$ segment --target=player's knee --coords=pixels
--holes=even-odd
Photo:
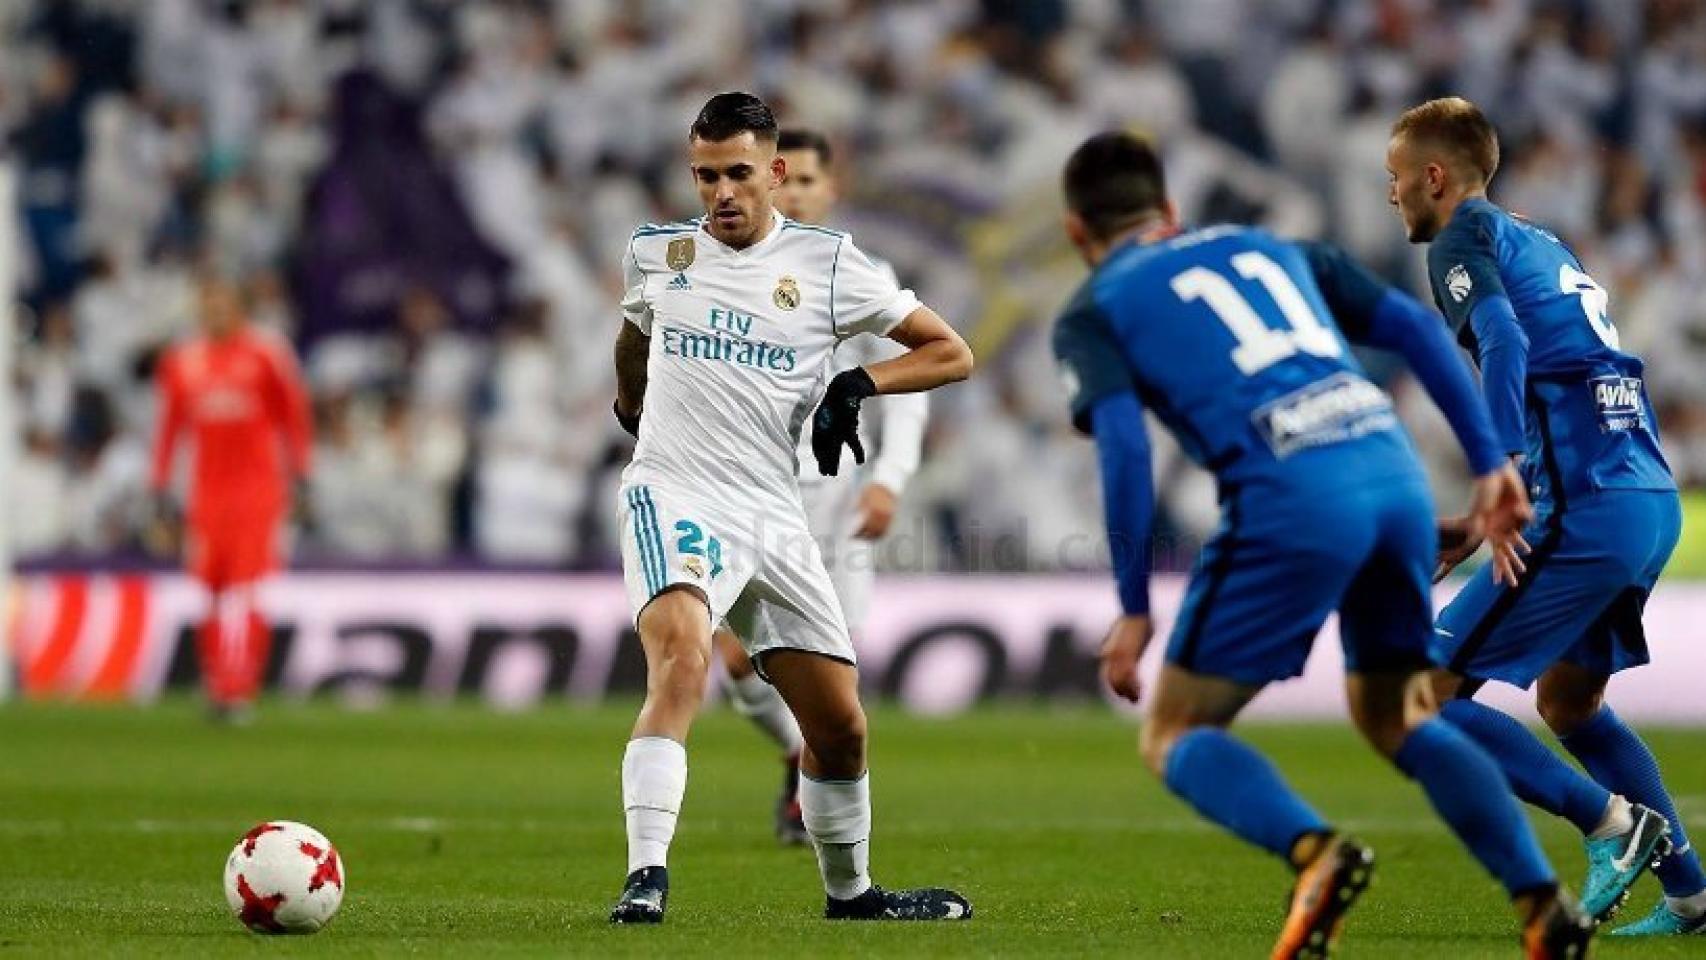
[[[1411,727],[1401,712],[1393,714],[1382,713],[1359,718],[1357,725],[1359,730],[1370,745],[1383,756],[1389,759],[1395,758],[1411,731]]]
[[[648,674],[648,693],[651,698],[679,707],[694,707],[703,698],[710,670],[709,652],[704,645],[684,637],[661,645],[651,659]]]
[[[1600,711],[1604,697],[1600,691],[1575,692],[1565,695],[1542,688],[1536,700],[1537,711],[1548,728],[1559,736],[1565,736],[1581,728]]]
[[[1373,689],[1364,686],[1351,689],[1350,704],[1353,724],[1364,738],[1377,752],[1388,758],[1394,757],[1409,734],[1412,725],[1425,719],[1425,715],[1408,716],[1404,697],[1395,691],[1386,689]]]
[[[676,642],[668,645],[654,661],[653,675],[657,685],[673,696],[691,695],[696,699],[703,692],[709,673],[709,655],[700,645],[688,642]]]
[[[1447,669],[1440,668],[1428,671],[1428,681],[1431,687],[1433,699],[1436,704],[1442,705],[1458,696],[1464,687],[1464,677]]]
[[[1604,691],[1608,677],[1562,661],[1543,673],[1536,688],[1536,701],[1537,711],[1550,730],[1561,736],[1574,732],[1591,720],[1602,708]]]
[[[819,773],[823,776],[833,778],[851,778],[859,776],[865,770],[867,732],[865,715],[861,709],[836,718],[832,722],[815,724],[811,730],[803,730],[810,750],[817,761]]]

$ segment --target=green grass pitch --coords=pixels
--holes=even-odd
[[[268,703],[256,727],[237,731],[207,727],[194,705],[182,701],[151,709],[0,706],[0,956],[352,956],[437,955],[900,956],[1121,955],[1230,958],[1264,956],[1277,930],[1289,878],[1279,863],[1209,829],[1138,767],[1132,726],[1103,710],[1006,707],[938,721],[874,711],[875,876],[887,885],[950,884],[975,902],[971,923],[936,925],[831,925],[817,918],[822,901],[810,852],[774,845],[769,812],[780,769],[770,750],[734,715],[713,709],[694,733],[687,805],[673,855],[670,921],[660,929],[610,929],[604,916],[625,872],[617,768],[634,704],[502,714],[471,706],[402,705],[364,714],[324,705]],[[1432,818],[1419,791],[1377,762],[1345,726],[1252,726],[1245,731],[1326,814],[1374,844],[1382,861],[1375,888],[1351,919],[1342,949],[1345,957],[1515,957],[1514,922],[1499,892]],[[316,937],[274,940],[245,933],[227,912],[219,886],[223,859],[243,829],[265,818],[300,819],[328,832],[344,854],[351,885],[339,918]],[[1650,732],[1694,829],[1706,831],[1706,731]],[[1574,883],[1582,865],[1577,841],[1561,823],[1536,821],[1561,873]],[[1600,946],[1604,956],[1706,956],[1706,939]],[[1648,877],[1622,920],[1646,910],[1658,893]]]

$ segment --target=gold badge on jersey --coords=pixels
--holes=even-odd
[[[790,276],[780,277],[773,295],[773,301],[779,309],[790,311],[795,309],[801,304],[801,293],[795,280]]]
[[[696,254],[695,239],[691,236],[682,236],[671,240],[667,246],[666,255],[666,263],[671,270],[678,272],[684,271],[694,262]]]
[[[682,565],[684,570],[696,579],[704,579],[704,571],[703,562],[697,557],[693,556],[689,556],[682,559]]]

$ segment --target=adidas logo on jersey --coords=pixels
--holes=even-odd
[[[692,289],[692,285],[684,273],[678,273],[667,286],[666,289],[670,291],[687,291]]]

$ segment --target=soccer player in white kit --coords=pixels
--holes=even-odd
[[[878,419],[875,448],[869,435],[861,439],[871,452],[869,464],[831,476],[818,474],[807,424],[799,448],[799,483],[808,526],[822,552],[851,638],[860,638],[874,580],[875,544],[887,533],[906,482],[918,468],[928,409],[927,394],[909,393],[877,399]],[[729,678],[729,696],[735,708],[781,748],[787,771],[775,812],[775,834],[785,843],[809,843],[798,799],[798,763],[803,740],[797,723],[776,689],[758,675],[740,639],[725,625],[714,632],[715,645]],[[826,137],[815,130],[784,129],[779,132],[777,151],[786,164],[787,176],[776,195],[776,207],[788,218],[801,224],[825,224],[838,197],[833,150]],[[905,350],[893,341],[868,332],[843,340],[834,350],[830,367],[835,373],[898,356]],[[873,256],[872,261],[899,287],[891,267]]]
[[[706,688],[715,623],[726,620],[747,643],[748,653],[797,718],[803,737],[800,798],[804,821],[818,855],[829,919],[963,919],[972,913],[966,898],[946,889],[887,891],[871,882],[868,865],[871,816],[864,713],[858,697],[856,659],[838,603],[800,503],[795,445],[806,417],[813,417],[813,450],[822,473],[837,474],[843,445],[863,459],[857,432],[860,402],[873,395],[927,390],[969,376],[972,353],[949,325],[877,267],[842,233],[789,221],[773,209],[774,193],[785,178],[774,117],[762,100],[741,92],[711,97],[690,129],[690,166],[707,213],[704,219],[636,230],[625,258],[624,321],[616,342],[617,418],[639,438],[620,493],[623,564],[628,595],[648,667],[647,694],[622,763],[622,784],[629,857],[627,881],[609,919],[615,923],[661,923],[668,895],[667,855],[686,788],[686,738]],[[862,332],[882,333],[909,349],[901,356],[838,374],[824,386],[834,344]]]

